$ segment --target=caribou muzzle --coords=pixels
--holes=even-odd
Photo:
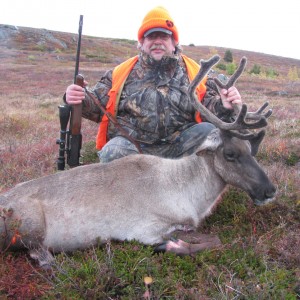
[[[259,206],[264,205],[270,202],[274,199],[276,192],[276,188],[269,179],[263,170],[261,170],[260,174],[257,174],[256,178],[253,179],[257,183],[253,183],[251,187],[244,190],[246,190],[253,201],[255,205]]]
[[[251,193],[250,196],[252,199],[255,205],[259,206],[264,205],[270,202],[274,199],[276,193],[276,189],[274,185],[271,183],[270,182],[267,186],[267,187],[262,188],[259,190],[255,191],[255,193]]]

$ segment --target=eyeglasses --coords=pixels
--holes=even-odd
[[[171,37],[171,35],[161,32],[154,32],[150,34],[145,37],[147,39],[151,41],[155,40],[159,38],[164,41],[166,41],[170,39]]]

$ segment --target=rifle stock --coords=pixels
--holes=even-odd
[[[82,144],[81,124],[82,114],[82,104],[78,104],[76,105],[72,105],[71,108],[71,114],[70,123],[69,136],[67,148],[68,149],[67,154],[67,162],[70,167],[75,167],[79,165],[80,163],[79,158],[80,160],[80,152]],[[84,85],[84,79],[82,75],[78,74],[75,80],[75,84],[80,85],[82,88]]]

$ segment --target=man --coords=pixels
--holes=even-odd
[[[138,56],[130,59],[114,69],[107,72],[105,74],[90,92],[94,94],[98,101],[110,112],[116,116],[118,123],[123,129],[113,125],[101,111],[86,91],[79,86],[73,84],[68,87],[66,93],[66,103],[74,105],[83,103],[83,117],[87,118],[100,124],[96,145],[99,150],[98,154],[101,162],[108,162],[121,157],[139,153],[139,146],[143,153],[172,158],[177,158],[192,154],[214,127],[197,116],[187,94],[188,86],[199,69],[199,65],[189,58],[183,55],[179,43],[178,31],[175,23],[167,10],[162,7],[156,7],[145,16],[138,32],[138,48],[140,52]],[[197,89],[197,94],[200,101],[217,116],[225,121],[230,121],[233,115],[233,104],[241,103],[241,97],[235,86],[227,90],[222,90],[220,95],[214,82],[211,78],[207,78],[200,83]]]

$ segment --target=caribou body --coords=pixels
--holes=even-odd
[[[260,205],[270,201],[274,197],[275,188],[254,157],[264,133],[250,133],[248,129],[266,126],[265,120],[269,113],[263,115],[261,110],[251,115],[243,107],[232,129],[222,129],[219,123],[193,155],[179,159],[166,159],[148,155],[133,155],[105,164],[93,164],[72,169],[19,184],[0,196],[0,249],[26,247],[30,249],[48,249],[54,252],[82,249],[109,240],[136,240],[145,244],[161,244],[163,249],[185,254],[205,248],[210,244],[189,245],[179,241],[163,243],[172,232],[188,228],[196,228],[203,219],[209,214],[227,185],[232,185],[246,191],[256,204]],[[201,73],[196,80],[200,81],[217,59],[202,62]],[[208,118],[207,112],[201,109],[201,114]],[[189,92],[193,95],[196,83]],[[248,117],[255,122],[246,123]]]

